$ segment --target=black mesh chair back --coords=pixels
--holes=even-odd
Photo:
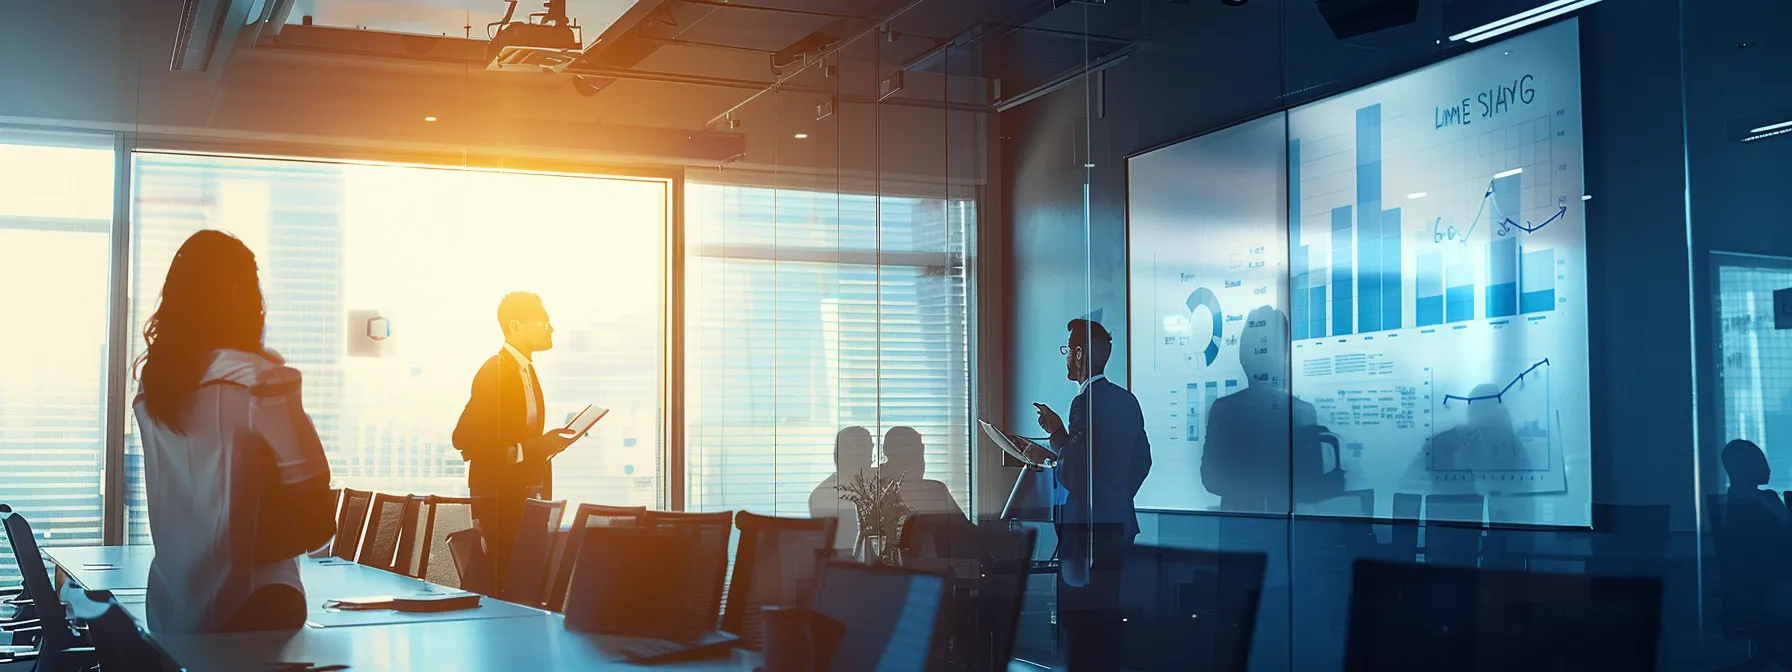
[[[92,641],[95,659],[103,672],[162,672],[171,668],[166,665],[160,652],[148,642],[134,621],[109,591],[82,591],[69,598],[69,612],[77,622],[86,627]]]
[[[464,529],[449,534],[443,544],[448,550],[452,567],[455,578],[453,586],[472,592],[488,595],[494,594],[483,538],[477,529]]]
[[[529,498],[524,504],[517,535],[503,588],[505,599],[520,604],[537,607],[545,605],[554,540],[559,530],[566,504],[564,500],[547,501]]]
[[[420,579],[423,560],[424,539],[428,538],[428,519],[423,515],[427,496],[413,495],[406,498],[403,513],[402,527],[392,571]]]
[[[427,534],[420,539],[423,545],[420,554],[418,577],[435,584],[455,588],[472,589],[462,585],[454,560],[454,554],[448,542],[451,534],[473,529],[473,509],[476,498],[455,498],[430,495],[426,498],[423,509]]]
[[[700,633],[717,629],[728,565],[728,551],[733,529],[734,512],[693,513],[649,511],[644,522],[648,528],[685,531],[694,537],[696,550],[693,554],[690,576],[685,595],[687,618],[691,619],[689,627]]]
[[[1425,535],[1424,552],[1426,563],[1478,567],[1486,504],[1484,495],[1472,493],[1459,494],[1433,494],[1425,497]]]
[[[585,536],[582,531],[591,527],[641,527],[646,515],[646,507],[619,507],[590,504],[582,504],[577,507],[571,526],[561,535],[560,550],[556,555],[552,573],[553,578],[548,589],[547,608],[553,611],[563,612],[572,573]]]
[[[374,496],[365,535],[355,561],[363,565],[388,570],[393,568],[399,540],[404,528],[404,511],[406,507],[407,496],[380,493]]]
[[[78,638],[70,626],[65,609],[53,583],[30,525],[23,515],[13,511],[0,511],[0,523],[3,527],[23,579],[24,595],[31,599],[40,629],[40,650],[46,654],[71,648],[78,644]]]
[[[770,606],[785,608],[807,608],[811,603],[817,575],[816,552],[831,548],[838,518],[776,518],[741,512],[735,516],[735,524],[740,532],[732,578],[728,585],[726,608],[720,629],[740,637],[740,645],[751,650],[759,650],[763,642],[764,608]]]
[[[332,543],[332,555],[340,559],[353,561],[357,558],[362,535],[372,503],[373,492],[345,488],[343,492],[343,501],[338,515],[336,535]]]

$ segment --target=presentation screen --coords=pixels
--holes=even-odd
[[[1572,526],[1590,525],[1590,431],[1578,25],[1570,20],[1361,89],[1137,157],[1129,163],[1132,384],[1143,405],[1157,463],[1138,500],[1141,508],[1396,517]],[[1240,190],[1229,183],[1268,171],[1280,173],[1276,208],[1258,202],[1268,189]],[[1238,138],[1268,139],[1277,124],[1281,141],[1272,156],[1238,159]],[[1274,251],[1262,260],[1251,259],[1252,241]],[[1168,295],[1184,296],[1180,312]]]

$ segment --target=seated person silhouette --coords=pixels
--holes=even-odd
[[[1736,439],[1723,448],[1720,458],[1730,480],[1721,532],[1718,536],[1725,618],[1731,625],[1752,630],[1765,630],[1780,635],[1792,634],[1792,523],[1784,502],[1776,492],[1764,488],[1771,476],[1771,469],[1763,452],[1755,443]]]
[[[853,505],[841,499],[837,486],[851,483],[854,477],[863,472],[868,478],[873,464],[873,437],[865,427],[853,426],[842,429],[837,435],[834,450],[835,473],[829,476],[816,486],[809,500],[810,517],[815,518],[833,517],[838,519],[834,543],[835,549],[850,549],[857,536],[858,528],[857,512]]]
[[[1533,466],[1524,446],[1518,439],[1509,410],[1500,399],[1492,398],[1500,394],[1501,386],[1493,384],[1481,384],[1469,393],[1476,400],[1464,402],[1467,406],[1467,420],[1463,424],[1440,433],[1433,439],[1431,457],[1433,471],[1461,471],[1474,472],[1527,470]]]
[[[890,429],[886,434],[884,442],[885,463],[878,468],[886,477],[901,479],[901,485],[898,493],[903,501],[917,514],[954,513],[963,519],[964,513],[943,482],[925,479],[925,446],[921,435],[913,427],[899,426]]]
[[[1221,510],[1244,512],[1288,512],[1290,505],[1290,426],[1316,426],[1318,417],[1312,404],[1292,397],[1287,388],[1286,315],[1267,305],[1252,311],[1240,338],[1239,357],[1250,382],[1245,389],[1214,401],[1210,408],[1200,469],[1203,486],[1211,493],[1221,497]]]

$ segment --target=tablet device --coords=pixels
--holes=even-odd
[[[589,403],[581,412],[571,419],[564,428],[575,432],[574,441],[586,434],[602,417],[608,414],[609,409]]]

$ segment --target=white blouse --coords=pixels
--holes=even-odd
[[[258,515],[274,470],[281,484],[289,486],[330,475],[320,438],[303,408],[299,372],[261,354],[222,349],[216,353],[182,418],[187,434],[179,435],[149,418],[141,394],[133,404],[143,446],[151,534],[156,553],[150,572],[147,599],[148,627],[156,632],[211,632],[219,630],[258,588],[270,585],[289,585],[303,593],[296,557],[256,564]]]

